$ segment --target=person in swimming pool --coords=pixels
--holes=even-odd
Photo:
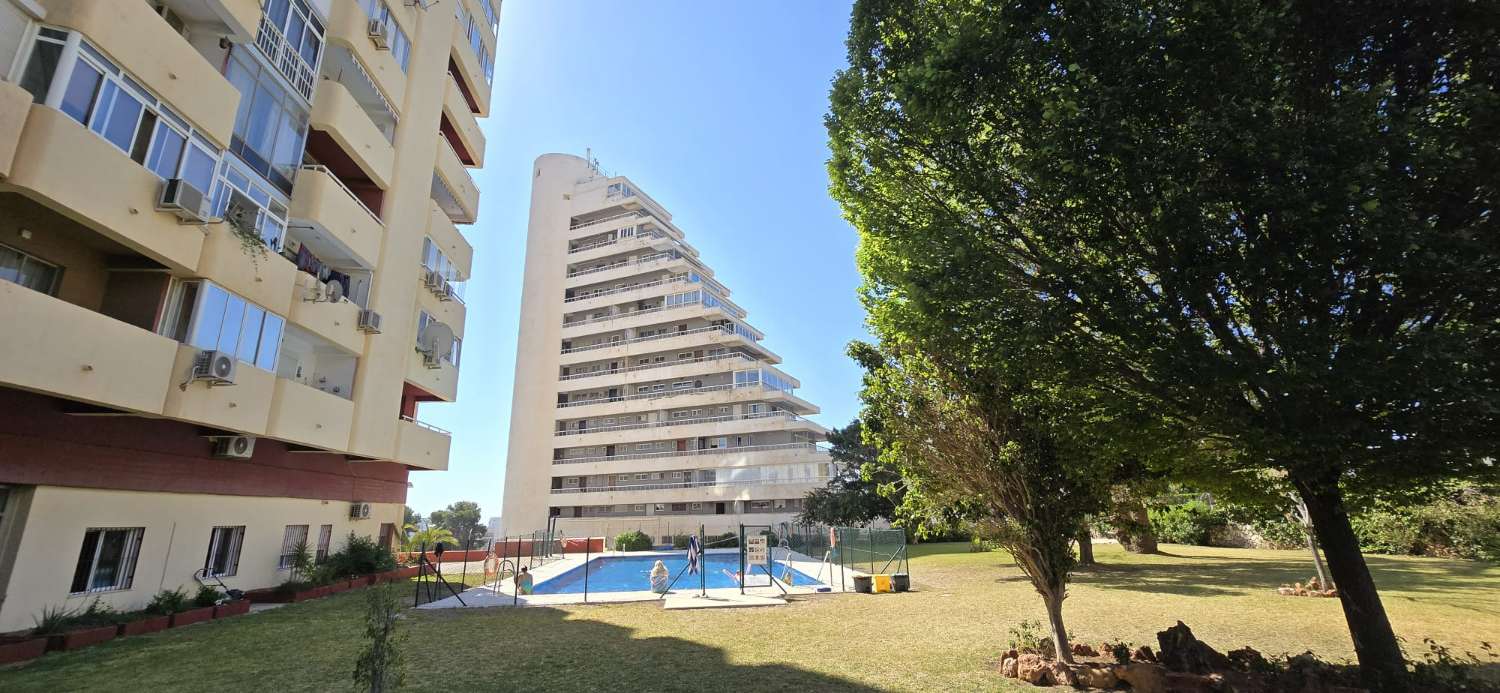
[[[532,593],[533,585],[533,578],[526,567],[521,567],[519,572],[515,576],[515,584],[517,593],[523,595],[528,595]]]
[[[669,571],[662,560],[657,560],[654,565],[650,573],[650,580],[653,591],[659,593],[665,593],[670,575]]]

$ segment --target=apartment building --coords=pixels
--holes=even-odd
[[[213,575],[235,588],[262,588],[288,579],[289,551],[303,540],[319,556],[338,549],[349,532],[394,542],[411,472],[446,469],[450,436],[420,422],[420,403],[455,401],[466,308],[462,297],[473,254],[458,225],[475,223],[479,194],[468,169],[482,165],[486,141],[475,119],[488,115],[500,0],[0,0],[0,576],[0,631],[29,627],[43,608],[100,602],[122,609],[140,608],[161,588],[195,587],[195,576]]]
[[[551,153],[535,160],[503,514],[506,533],[542,530],[552,521],[566,535],[610,536],[638,528],[660,541],[672,534],[733,531],[740,524],[777,524],[794,518],[807,491],[825,483],[831,470],[828,454],[817,447],[827,430],[804,417],[819,410],[794,394],[800,382],[777,367],[780,361],[686,238],[665,209],[627,178],[603,174],[590,160]]]

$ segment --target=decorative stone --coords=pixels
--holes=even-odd
[[[1008,678],[1017,678],[1017,657],[1008,657],[1003,658],[1001,665],[1001,671],[1002,675]]]
[[[1142,645],[1133,652],[1131,657],[1134,661],[1146,663],[1157,663],[1157,657],[1150,647],[1146,645]]]
[[[1114,673],[1119,680],[1129,685],[1133,693],[1166,693],[1166,670],[1159,665],[1146,663],[1133,663],[1114,667]]]
[[[1246,672],[1259,672],[1268,670],[1270,666],[1269,662],[1255,649],[1247,647],[1230,651],[1227,655],[1231,667],[1236,670]]]
[[[1098,656],[1098,651],[1084,643],[1075,643],[1070,646],[1072,651],[1075,656],[1091,657]]]
[[[1036,654],[1022,654],[1017,660],[1017,678],[1032,684],[1043,685],[1045,679],[1049,678],[1048,661]]]
[[[1207,674],[1216,670],[1230,669],[1230,661],[1226,656],[1196,638],[1189,627],[1179,620],[1175,625],[1157,634],[1160,651],[1158,661],[1170,670],[1198,674]]]
[[[1208,676],[1181,672],[1167,672],[1165,676],[1167,689],[1173,693],[1215,693],[1219,690],[1216,682]]]
[[[1076,682],[1073,672],[1067,664],[1059,660],[1052,660],[1048,668],[1048,677],[1053,685],[1074,685]]]
[[[1073,671],[1078,685],[1089,688],[1110,689],[1117,685],[1118,679],[1110,667],[1080,666]]]

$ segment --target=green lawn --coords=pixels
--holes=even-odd
[[[786,607],[667,612],[652,604],[407,613],[408,686],[415,690],[633,691],[776,690],[1009,690],[992,665],[1017,620],[1044,618],[1039,599],[1003,553],[968,554],[966,545],[914,546],[913,593],[898,595],[838,595],[801,599]],[[1311,568],[1301,553],[1164,546],[1165,556],[1136,556],[1102,545],[1096,549],[1101,567],[1078,575],[1064,611],[1075,638],[1093,642],[1111,638],[1154,644],[1156,632],[1182,618],[1201,637],[1222,650],[1248,644],[1267,653],[1312,651],[1328,659],[1353,657],[1337,600],[1277,596],[1275,586],[1308,577]],[[321,691],[344,689],[363,638],[361,594],[349,593],[249,616],[108,643],[79,653],[53,654],[23,668],[0,672],[0,691],[121,690],[227,690]],[[1370,561],[1397,633],[1418,647],[1423,636],[1478,653],[1481,641],[1500,642],[1500,567],[1462,561],[1371,556]]]

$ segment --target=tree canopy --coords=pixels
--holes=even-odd
[[[901,305],[913,334],[945,335],[957,348],[1006,354],[994,345],[1024,334],[1054,355],[1059,383],[1090,383],[1106,405],[1189,431],[1210,454],[1164,455],[1188,471],[1246,485],[1276,469],[1306,501],[1332,569],[1366,680],[1376,689],[1400,686],[1401,655],[1349,526],[1344,494],[1378,493],[1436,479],[1493,476],[1500,423],[1500,237],[1493,214],[1500,180],[1500,4],[1342,0],[1101,3],[860,0],[852,13],[848,67],[834,82],[829,118],[832,191],[861,235],[859,257],[874,321],[883,305]]]
[[[447,530],[460,544],[462,548],[471,549],[483,547],[487,532],[487,526],[481,522],[481,511],[477,503],[469,501],[461,501],[450,504],[446,509],[432,511],[427,518],[431,526]]]
[[[799,515],[799,522],[824,524],[832,526],[862,526],[875,519],[895,520],[901,494],[899,474],[881,465],[878,450],[862,441],[863,422],[857,418],[845,427],[831,429],[827,437],[831,445],[830,455],[837,468],[836,473],[824,487],[810,491],[803,498],[803,509]]]

